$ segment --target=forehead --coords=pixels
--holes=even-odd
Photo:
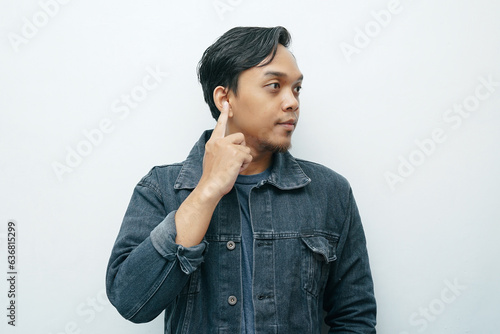
[[[277,76],[284,79],[295,81],[302,79],[302,74],[299,69],[295,58],[287,48],[280,44],[279,43],[275,56],[271,62],[263,66],[255,66],[241,73],[240,79],[247,79],[262,80],[268,77]],[[267,58],[260,63],[266,63],[269,58]],[[281,75],[275,75],[279,73]]]

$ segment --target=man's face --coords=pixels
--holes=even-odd
[[[291,145],[291,137],[297,123],[299,115],[299,93],[302,82],[302,75],[293,56],[281,43],[272,62],[262,67],[254,67],[242,72],[238,80],[237,96],[231,90],[227,95],[231,108],[230,117],[228,121],[228,127],[229,133],[242,132],[245,136],[246,144],[258,153],[269,151],[286,151]]]

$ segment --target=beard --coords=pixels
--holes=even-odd
[[[284,143],[274,143],[266,141],[262,141],[260,144],[261,150],[266,151],[274,153],[283,153],[288,152],[288,150],[292,147],[291,142],[291,141]]]
[[[288,150],[292,147],[291,142],[293,131],[290,131],[285,138],[278,138],[266,137],[262,136],[260,137],[248,135],[245,135],[245,139],[247,144],[249,144],[259,151],[261,152],[282,153],[288,152]]]

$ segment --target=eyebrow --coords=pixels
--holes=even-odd
[[[286,73],[277,71],[268,71],[264,73],[264,76],[284,77],[288,77],[288,75]],[[304,77],[302,73],[299,78],[295,81],[302,81]]]

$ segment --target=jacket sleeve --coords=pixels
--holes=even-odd
[[[204,241],[198,245],[188,248],[175,244],[176,231],[175,226],[175,211],[166,213],[159,189],[155,183],[153,170],[139,182],[134,191],[112,251],[107,269],[106,280],[106,289],[109,300],[124,318],[137,323],[150,321],[157,317],[177,296],[186,284],[190,276],[200,265],[208,244]]]
[[[330,273],[324,295],[324,306],[326,313],[325,321],[330,328],[329,333],[342,333],[372,334],[376,333],[375,327],[376,323],[376,304],[373,284],[366,245],[366,241],[358,210],[351,190],[349,190],[349,202],[347,206],[347,212],[337,250],[337,260],[330,266]]]

